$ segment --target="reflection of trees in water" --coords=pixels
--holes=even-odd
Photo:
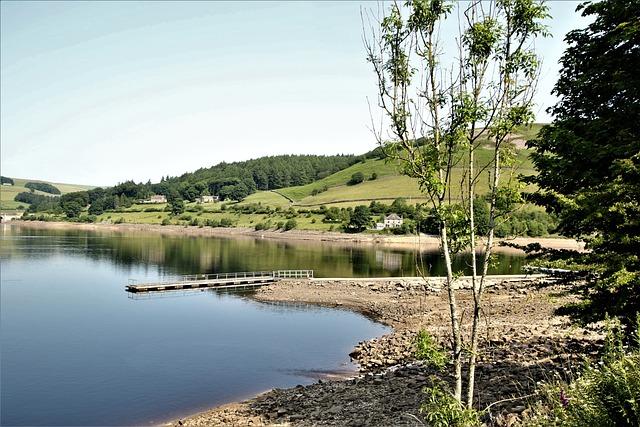
[[[76,230],[17,229],[18,240],[9,243],[32,249],[32,256],[52,256],[63,251],[89,257],[95,260],[106,260],[127,271],[135,269],[151,276],[172,276],[186,274],[255,271],[269,271],[285,269],[313,269],[316,277],[367,277],[416,276],[418,269],[426,276],[444,275],[444,266],[438,251],[424,251],[389,249],[372,246],[349,246],[323,242],[274,241],[257,238],[223,238],[136,233],[132,232],[100,232]],[[498,268],[493,270],[492,274],[518,273],[525,258],[500,254],[498,258]],[[469,254],[462,254],[454,259],[455,271],[468,271]]]

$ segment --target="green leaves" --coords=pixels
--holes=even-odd
[[[435,368],[440,371],[444,371],[449,360],[449,356],[443,346],[430,334],[424,330],[420,330],[414,339],[415,354],[416,358],[423,361],[427,365]]]
[[[464,45],[466,46],[470,53],[468,60],[474,63],[479,63],[487,61],[497,48],[503,28],[498,21],[490,17],[488,17],[481,21],[474,22],[464,34],[462,40]]]
[[[569,309],[576,319],[591,321],[601,319],[606,311],[615,316],[621,316],[624,323],[630,323],[640,307],[640,145],[640,77],[640,0],[604,0],[580,6],[584,16],[593,16],[593,22],[584,29],[572,31],[565,37],[569,45],[563,56],[561,75],[553,90],[561,99],[550,111],[554,116],[554,123],[543,128],[537,139],[529,145],[535,149],[532,159],[540,174],[527,180],[537,184],[545,197],[544,204],[559,214],[560,228],[564,234],[585,239],[591,253],[582,257],[582,261],[597,277],[584,294],[585,301]]]

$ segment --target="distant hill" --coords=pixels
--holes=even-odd
[[[60,190],[61,194],[64,194],[77,191],[86,191],[95,188],[95,186],[74,184],[56,183],[34,179],[25,179],[8,177],[13,181],[14,185],[4,185],[0,186],[0,210],[5,211],[12,211],[17,210],[21,205],[24,209],[29,206],[24,203],[14,201],[15,196],[22,192],[31,192],[30,188],[26,187],[26,183],[42,183],[50,185]],[[53,195],[36,189],[33,193],[47,196],[51,196]]]

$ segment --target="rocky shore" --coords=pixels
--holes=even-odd
[[[425,329],[445,343],[449,328],[448,301],[439,279],[418,279],[404,278],[377,280],[307,280],[285,281],[262,288],[254,295],[257,300],[267,302],[282,301],[348,308],[376,318],[394,327],[391,334],[358,344],[350,355],[359,365],[360,373],[357,377],[333,381],[319,381],[315,384],[283,390],[275,389],[251,400],[214,409],[190,418],[172,422],[176,426],[421,426],[420,406],[426,398],[423,389],[439,379],[451,382],[451,372],[437,372],[414,359],[413,340],[418,330]],[[534,392],[538,382],[568,375],[579,365],[583,358],[591,356],[601,336],[597,330],[569,327],[567,319],[553,315],[554,308],[569,299],[562,285],[540,278],[519,278],[497,277],[489,284],[486,295],[483,340],[476,377],[476,401],[478,407],[487,409],[484,419],[486,425],[509,426],[525,411],[527,401]],[[462,282],[459,303],[462,310],[469,309],[471,295]]]

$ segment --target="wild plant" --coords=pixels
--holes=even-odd
[[[469,427],[481,425],[480,418],[481,412],[471,408],[464,408],[462,404],[458,401],[450,391],[448,386],[443,382],[435,383],[432,387],[423,389],[427,396],[427,399],[420,409],[428,426],[435,427]]]
[[[415,354],[416,358],[423,361],[427,365],[438,369],[439,371],[443,371],[448,363],[449,357],[443,346],[430,334],[424,330],[420,330],[414,339]]]
[[[552,426],[582,426],[603,427],[614,426],[619,427],[640,425],[640,351],[637,346],[628,346],[624,345],[620,322],[616,320],[608,320],[605,325],[606,329],[606,337],[604,341],[602,355],[599,361],[587,365],[576,379],[570,382],[558,380],[544,383],[539,390],[540,399],[532,407],[531,413],[522,421],[522,425],[543,427]],[[638,337],[637,324],[631,336]]]

